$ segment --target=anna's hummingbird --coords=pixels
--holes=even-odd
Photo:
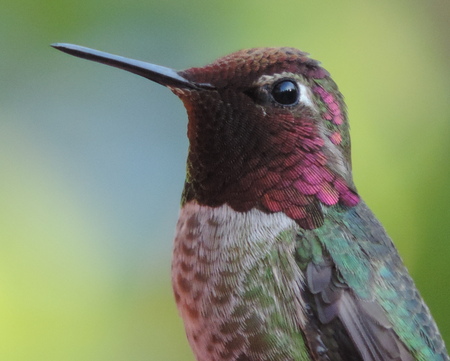
[[[188,339],[198,361],[266,361],[328,360],[332,361],[449,360],[441,335],[388,235],[358,193],[352,180],[348,118],[343,97],[327,71],[303,52],[292,48],[259,48],[240,51],[224,57],[204,67],[178,71],[69,44],[53,44],[55,48],[70,54],[130,71],[166,86],[182,100],[187,110],[189,147],[186,178],[175,239],[172,279],[176,302],[184,322]]]

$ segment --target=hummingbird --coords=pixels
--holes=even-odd
[[[187,135],[189,140],[186,176],[174,243],[172,267],[172,281],[175,300],[191,347],[198,361],[413,361],[450,360],[441,336],[428,308],[419,294],[391,239],[358,193],[352,178],[349,126],[344,98],[329,73],[306,53],[293,48],[256,48],[235,52],[203,67],[195,67],[180,71],[75,45],[58,43],[51,46],[66,53],[129,71],[165,86],[182,100],[188,115]]]

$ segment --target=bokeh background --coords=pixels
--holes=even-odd
[[[439,325],[445,339],[450,345],[450,317],[448,311],[450,292],[450,143],[449,0],[300,1],[230,0],[226,1],[174,0],[123,1],[115,0],[21,0],[14,2],[1,1],[0,32],[0,359],[10,361],[111,360],[193,360],[173,301],[170,284],[170,263],[172,242],[183,181],[187,148],[185,111],[180,101],[164,88],[139,77],[57,52],[48,45],[53,42],[70,42],[179,69],[202,65],[232,51],[255,46],[293,46],[309,52],[330,71],[347,99],[352,127],[354,173],[358,189],[391,234]]]

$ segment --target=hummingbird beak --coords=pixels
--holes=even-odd
[[[131,72],[168,87],[184,89],[201,90],[211,90],[215,88],[212,85],[203,83],[195,83],[179,75],[179,73],[173,69],[145,62],[111,54],[80,46],[71,44],[56,43],[51,45],[51,46],[61,51],[78,57],[108,65]]]

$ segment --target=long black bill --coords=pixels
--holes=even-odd
[[[178,72],[172,69],[165,67],[145,62],[111,54],[80,46],[71,44],[59,43],[51,44],[51,46],[61,51],[77,57],[97,62],[118,68],[134,73],[141,76],[165,86],[177,88],[198,89],[215,89],[210,84],[196,83],[186,79],[178,74]]]

